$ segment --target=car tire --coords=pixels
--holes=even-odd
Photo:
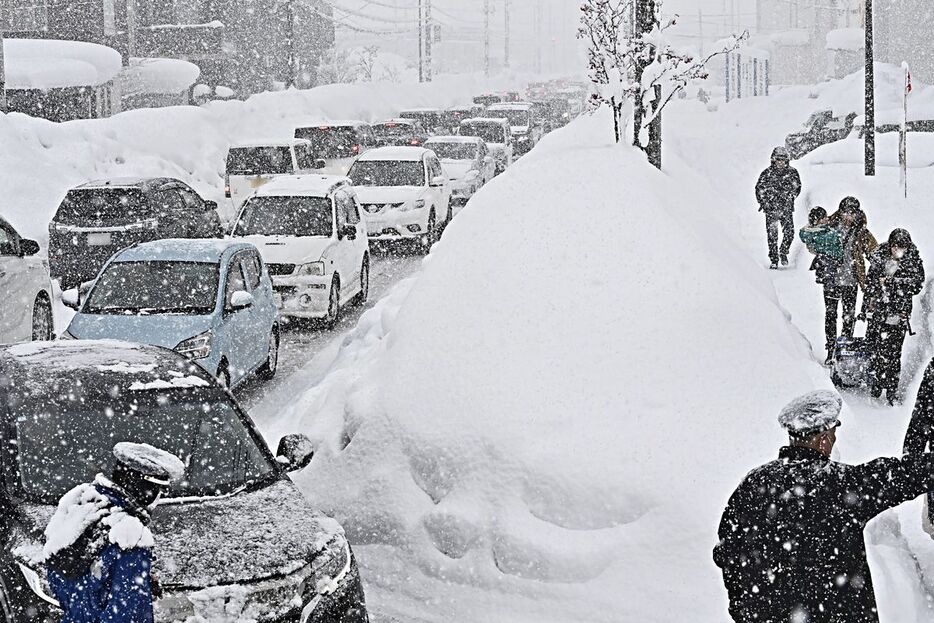
[[[231,388],[231,378],[228,365],[226,361],[222,361],[215,375],[217,381],[220,386],[229,391]]]
[[[272,380],[275,376],[278,366],[280,342],[280,332],[278,327],[273,327],[271,334],[267,358],[265,362],[261,367],[258,373],[259,378],[263,380]]]
[[[326,329],[331,330],[336,326],[340,318],[341,311],[340,298],[340,282],[339,278],[336,274],[332,281],[329,296],[328,311],[323,323]]]
[[[54,338],[54,324],[52,306],[45,294],[40,294],[35,299],[32,317],[32,341],[48,341]]]
[[[437,224],[436,215],[433,207],[429,215],[429,216],[427,233],[422,236],[421,243],[422,250],[426,253],[428,253],[437,240],[436,234]]]
[[[369,292],[369,279],[370,267],[369,258],[365,256],[361,267],[360,276],[360,293],[357,295],[355,303],[362,306],[368,300]]]
[[[445,226],[446,227],[450,225],[453,219],[453,208],[450,198],[448,201],[447,215],[446,219]]]

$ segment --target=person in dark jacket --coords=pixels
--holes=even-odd
[[[99,475],[94,482],[78,486],[63,497],[47,528],[44,554],[50,588],[63,609],[62,623],[153,623],[153,595],[156,590],[151,572],[153,537],[148,527],[151,508],[167,490],[171,480],[181,477],[185,467],[176,456],[144,444],[118,443],[114,448],[115,466],[110,479]]]
[[[903,454],[916,454],[934,451],[934,359],[928,365],[923,376],[923,379],[918,391],[912,415],[903,445]],[[934,526],[934,491],[927,494],[927,512],[929,522]]]
[[[825,364],[830,365],[833,359],[837,333],[837,312],[841,295],[837,287],[837,276],[844,260],[843,241],[837,228],[829,224],[829,216],[824,208],[817,206],[810,211],[808,225],[799,232],[800,238],[815,257],[809,269],[815,272],[816,282],[823,286],[825,309],[825,334],[827,354]],[[854,293],[851,313],[855,319],[856,297]],[[845,301],[844,306],[844,332],[847,330],[846,318],[847,306]],[[853,326],[849,326],[850,336],[852,337]]]
[[[779,263],[787,265],[789,252],[795,232],[793,218],[796,198],[800,195],[802,188],[800,177],[797,171],[791,167],[789,154],[784,147],[777,147],[772,151],[771,164],[760,176],[756,185],[756,195],[759,205],[759,210],[765,214],[768,245],[769,249],[770,268],[776,269]],[[782,240],[779,247],[779,229],[781,229]]]
[[[871,392],[873,396],[880,397],[884,391],[889,404],[896,404],[901,371],[901,357],[906,334],[909,330],[914,298],[923,290],[925,273],[919,253],[908,232],[903,229],[895,229],[884,243],[872,254],[866,282],[866,299],[864,307],[868,320],[866,338],[872,353],[870,365]]]
[[[721,569],[730,600],[730,614],[736,623],[794,623],[877,623],[878,617],[871,575],[866,556],[863,529],[880,512],[922,495],[934,488],[934,458],[929,454],[913,454],[898,458],[881,458],[858,466],[831,461],[842,403],[838,393],[824,390],[809,393],[792,401],[780,412],[779,421],[789,434],[789,445],[780,449],[779,458],[750,472],[732,495],[719,525],[719,542],[714,549],[714,560]]]

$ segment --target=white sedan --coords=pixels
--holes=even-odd
[[[22,238],[10,224],[0,217],[0,291],[3,295],[0,301],[0,344],[16,343],[32,340],[50,340],[53,336],[53,315],[51,301],[51,284],[47,259],[36,257],[40,250],[39,244],[32,240]]]
[[[486,143],[480,137],[460,136],[436,136],[425,142],[425,148],[433,151],[440,159],[442,167],[452,186],[452,196],[451,203],[455,212],[464,206],[475,193],[495,176],[495,159],[490,154]]]

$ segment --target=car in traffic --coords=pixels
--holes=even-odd
[[[513,163],[514,151],[511,128],[508,120],[504,118],[475,118],[462,121],[458,130],[458,135],[477,137],[484,141],[495,161],[495,174],[501,173]]]
[[[486,115],[490,117],[500,117],[508,120],[514,149],[514,156],[518,157],[530,151],[542,137],[543,131],[541,120],[535,113],[535,105],[530,103],[503,103],[487,107]]]
[[[8,344],[34,340],[50,340],[53,336],[54,328],[52,304],[52,293],[48,262],[40,256],[40,245],[34,240],[23,238],[10,223],[0,217],[0,291],[3,295],[0,301],[0,344]]]
[[[223,236],[223,226],[215,202],[206,200],[184,182],[173,178],[155,177],[151,178],[120,178],[90,182],[69,190],[58,208],[49,226],[49,257],[51,277],[59,279],[62,289],[66,290],[94,279],[105,262],[117,251],[138,243],[169,238],[218,238]]]
[[[399,111],[398,118],[407,119],[419,122],[428,135],[433,135],[451,132],[446,127],[445,113],[442,109],[432,108],[417,108]]]
[[[316,160],[323,160],[323,165],[316,169],[316,173],[324,175],[346,175],[355,158],[373,146],[374,138],[369,124],[359,121],[327,121],[319,124],[297,127],[294,132],[295,138],[309,140],[312,154]]]
[[[804,130],[786,136],[785,145],[792,159],[799,159],[821,146],[845,139],[852,132],[857,114],[853,112],[843,117],[834,116],[833,111],[828,109],[813,113],[804,125]]]
[[[426,251],[438,240],[446,223],[453,217],[450,186],[439,159],[433,151],[419,147],[384,147],[372,150],[359,157],[350,170],[349,176],[354,185],[358,199],[364,211],[364,219],[370,241],[419,241]]]
[[[391,119],[373,125],[374,143],[378,146],[421,146],[430,135],[419,120],[405,119]]]
[[[234,239],[250,243],[259,249],[271,274],[280,315],[286,319],[319,319],[331,328],[338,321],[344,302],[365,303],[369,292],[370,255],[367,233],[353,187],[348,178],[331,176],[302,176],[281,179],[261,189],[245,203],[232,230]]]
[[[229,148],[226,161],[225,196],[231,200],[230,205],[223,215],[225,223],[230,223],[236,215],[245,200],[258,188],[281,176],[318,173],[325,165],[315,154],[311,142],[300,137],[286,140],[263,141],[233,145]]]
[[[433,151],[440,160],[442,168],[451,185],[451,196],[452,212],[456,215],[457,211],[464,206],[475,193],[495,176],[495,160],[490,154],[485,142],[478,137],[460,136],[437,136],[426,141],[425,148]]]
[[[0,442],[5,450],[0,457],[0,505],[4,519],[0,526],[0,619],[8,623],[58,622],[62,613],[49,588],[43,554],[43,533],[61,497],[78,485],[113,472],[113,445],[123,441],[146,443],[179,456],[186,466],[182,480],[174,484],[152,513],[151,529],[155,539],[154,573],[161,589],[153,603],[155,623],[216,620],[219,612],[229,621],[328,623],[366,623],[365,597],[353,553],[340,525],[307,502],[287,476],[312,462],[313,442],[301,435],[286,435],[274,456],[246,412],[209,372],[177,353],[154,346],[110,341],[60,341],[0,347]]]
[[[218,378],[223,386],[235,388],[256,372],[262,379],[271,379],[277,371],[280,335],[272,283],[259,252],[253,245],[238,241],[179,240],[175,239],[140,244],[119,252],[105,266],[84,297],[75,289],[63,293],[63,302],[78,311],[61,338],[80,340],[117,340],[144,343],[171,349],[196,362]]]
[[[482,116],[485,109],[485,107],[479,104],[469,104],[471,105],[454,106],[445,110],[443,117],[445,130],[443,134],[455,134],[460,125],[461,121]]]

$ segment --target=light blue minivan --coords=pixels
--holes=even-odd
[[[77,290],[66,291],[62,302],[78,310],[62,339],[111,339],[156,345],[172,349],[194,360],[232,389],[256,372],[265,380],[274,377],[278,363],[279,337],[278,315],[270,277],[258,250],[252,244],[221,240],[172,239],[139,244],[115,254],[105,265],[79,304]]]

